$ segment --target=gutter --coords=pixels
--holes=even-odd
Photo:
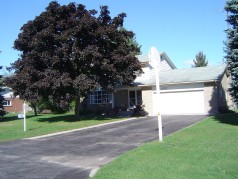
[[[209,80],[207,81],[200,81],[186,82],[179,82],[165,83],[160,83],[160,85],[169,85],[180,84],[184,84],[199,83],[205,83],[210,82],[214,82],[217,80]],[[154,86],[155,84],[154,82],[153,84],[149,84],[137,85],[140,86]]]

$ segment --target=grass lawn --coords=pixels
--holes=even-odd
[[[19,119],[17,118],[17,114],[7,114],[7,115],[2,118],[4,119],[0,119],[0,142],[1,142],[20,139],[47,134],[74,129],[91,126],[104,123],[112,122],[120,120],[124,120],[121,118],[116,118],[96,117],[81,117],[80,119],[76,118],[73,114],[64,114],[58,115],[52,114],[35,116],[30,114],[27,115],[26,124],[26,132],[23,131],[23,119]]]
[[[167,137],[165,137],[164,142],[160,143],[157,141],[150,143],[148,143],[121,156],[104,167],[97,172],[94,178],[99,179],[115,178],[116,179],[120,178],[127,179],[144,179],[167,178],[171,179],[186,178],[188,179],[193,178],[238,178],[238,114],[224,114],[209,118],[189,128],[183,130]]]

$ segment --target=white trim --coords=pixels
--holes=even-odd
[[[105,90],[96,90],[94,91],[89,95],[90,99],[89,98],[90,102],[90,106],[92,103],[92,105],[97,104],[105,104],[105,103],[103,100],[103,96],[104,96],[107,102],[106,103],[112,103],[112,93],[104,91]],[[100,100],[98,97],[98,96],[101,96]],[[104,94],[102,93],[105,92]],[[94,97],[96,97],[97,95],[97,98]],[[95,94],[92,94],[93,93]],[[100,101],[102,102],[99,102]]]
[[[3,106],[9,107],[7,106],[12,106],[12,101],[10,100],[4,100],[5,101],[3,103],[7,102],[8,103],[9,101],[9,104],[3,104]]]
[[[195,91],[202,91],[205,89],[203,88],[195,88],[193,89],[182,89],[168,90],[162,90],[159,92],[164,93],[180,92],[184,92]]]
[[[210,82],[214,82],[217,80],[209,80],[207,81],[196,81],[188,82],[184,82],[170,83],[160,83],[160,85],[167,85],[180,84],[184,84],[197,83],[205,83]]]

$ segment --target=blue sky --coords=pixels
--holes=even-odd
[[[178,68],[187,68],[191,67],[191,62],[199,51],[203,51],[207,58],[210,66],[214,65],[221,64],[224,57],[224,46],[223,42],[227,39],[224,31],[227,27],[226,18],[226,13],[222,11],[225,4],[225,0],[198,0],[194,1],[188,0],[179,0],[175,1],[161,0],[102,0],[57,0],[62,5],[71,2],[75,2],[79,4],[84,4],[87,9],[94,9],[99,10],[100,5],[107,5],[113,17],[123,11],[128,15],[125,19],[124,25],[128,30],[132,30],[136,35],[137,42],[143,47],[141,49],[143,54],[148,53],[150,47],[154,46],[160,51],[165,51],[170,58]],[[13,44],[19,33],[21,26],[30,20],[32,20],[43,11],[51,1],[49,0],[0,0],[0,21],[1,25],[0,32],[0,61],[0,66],[10,66],[18,57],[19,52],[13,49]]]

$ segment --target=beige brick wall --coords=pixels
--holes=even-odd
[[[216,82],[208,82],[210,83],[205,83],[204,86],[204,99],[205,113],[210,114],[218,113],[219,112],[218,109],[219,104],[218,101],[218,89],[215,83]]]
[[[230,88],[230,84],[231,78],[230,80],[230,75],[229,75],[226,73],[225,73],[221,82],[222,89],[223,89],[222,91],[223,95],[222,93],[220,104],[221,104],[221,108],[225,108],[224,109],[228,107],[232,107],[233,103],[232,99],[228,91],[229,86]]]
[[[128,108],[128,91],[127,89],[125,90],[118,90],[118,91],[114,93],[114,106],[118,106]]]
[[[144,106],[145,111],[149,114],[147,115],[152,115],[153,113],[153,107],[152,92],[152,87],[143,87],[142,90],[142,99],[143,103],[142,103],[145,107]]]

